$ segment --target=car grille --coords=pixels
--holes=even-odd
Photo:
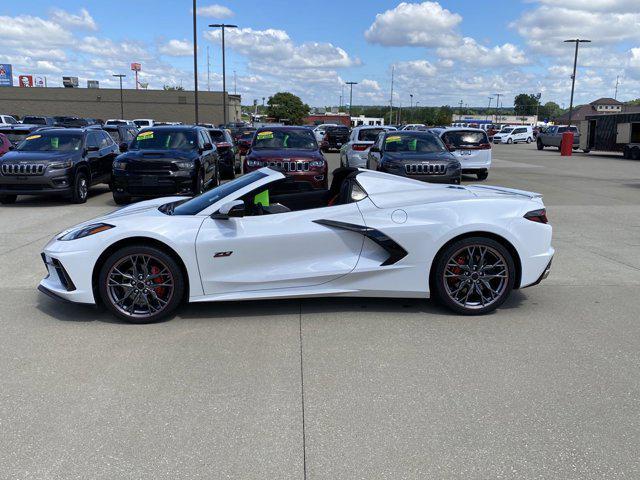
[[[18,175],[22,176],[31,175],[43,175],[45,171],[46,167],[44,164],[2,164],[0,171],[1,171],[3,175]]]
[[[270,162],[265,162],[265,166],[274,167],[280,168],[287,172],[296,172],[309,171],[309,161],[268,161]]]
[[[178,167],[172,163],[164,162],[142,161],[140,162],[132,162],[129,164],[128,171],[135,174],[135,173],[151,175],[171,175],[171,171],[177,171]]]
[[[441,175],[446,173],[446,165],[442,164],[405,164],[405,170],[407,174]]]

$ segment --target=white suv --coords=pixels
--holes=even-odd
[[[534,139],[533,130],[531,126],[526,126],[518,125],[516,126],[507,126],[494,135],[493,139],[494,143],[507,143],[509,144],[521,142],[531,143]]]
[[[366,168],[368,154],[370,148],[374,143],[379,134],[386,131],[395,131],[396,127],[380,126],[360,126],[353,128],[349,137],[349,141],[341,147],[340,154],[340,167]]]
[[[452,127],[444,129],[432,129],[431,132],[438,134],[447,148],[460,163],[463,174],[473,174],[477,175],[478,180],[485,180],[488,176],[492,161],[492,151],[487,134],[483,129],[476,128]]]

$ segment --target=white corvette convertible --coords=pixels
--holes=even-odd
[[[184,301],[201,302],[323,296],[434,297],[457,313],[480,314],[494,310],[506,300],[512,289],[535,285],[548,275],[554,251],[551,245],[552,227],[548,225],[544,206],[539,194],[498,187],[429,184],[383,173],[348,168],[336,169],[330,190],[309,190],[272,168],[262,168],[193,198],[175,197],[158,199],[135,204],[62,232],[47,244],[42,255],[48,271],[38,289],[59,299],[88,304],[102,303],[119,318],[132,322],[153,322],[169,315]]]

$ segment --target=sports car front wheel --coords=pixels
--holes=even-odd
[[[438,257],[433,282],[437,298],[448,307],[455,312],[468,315],[477,315],[491,312],[500,306],[506,300],[513,288],[515,279],[515,266],[513,258],[507,249],[501,244],[493,239],[481,237],[471,237],[456,242],[449,246]]]
[[[184,290],[184,280],[180,267],[172,257],[160,249],[138,245],[121,248],[107,258],[99,273],[98,288],[102,302],[117,317],[131,323],[149,323],[158,321],[172,314],[182,301]]]

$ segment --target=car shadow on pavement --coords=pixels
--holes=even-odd
[[[315,298],[221,302],[191,303],[180,307],[176,313],[163,321],[201,320],[205,319],[228,320],[268,316],[291,315],[346,314],[366,311],[377,314],[389,314],[395,316],[404,314],[424,314],[426,319],[430,317],[455,317],[472,319],[472,316],[460,316],[430,299],[398,298],[376,298],[360,297],[356,298],[338,297]],[[128,323],[118,319],[102,306],[83,305],[57,301],[41,295],[38,299],[37,309],[46,315],[65,322],[99,322],[128,325]],[[518,290],[512,292],[510,298],[495,312],[487,315],[493,315],[506,310],[520,308],[522,303],[527,301],[526,294]]]
[[[73,205],[68,197],[52,195],[20,195],[14,204],[5,204],[1,206],[2,209],[9,208],[34,207],[47,207],[66,206]],[[107,186],[98,185],[90,188],[88,194],[88,200],[106,193],[110,192]]]

